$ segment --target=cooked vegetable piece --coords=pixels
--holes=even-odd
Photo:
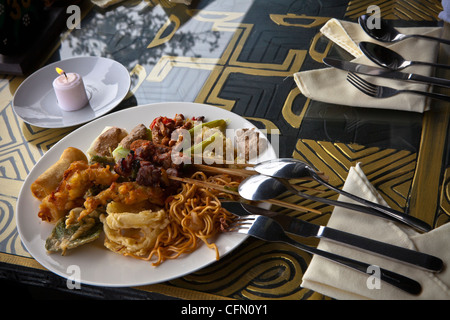
[[[113,158],[108,156],[103,156],[95,155],[93,156],[92,156],[89,162],[90,164],[99,163],[104,165],[108,165],[112,166],[116,163],[115,162]]]
[[[205,148],[210,144],[214,142],[216,138],[218,139],[222,139],[221,133],[217,132],[213,134],[213,135],[206,139],[201,141],[200,143],[196,144],[188,149],[183,153],[185,153],[189,155],[190,153],[190,155],[202,153]]]
[[[61,255],[65,255],[67,250],[75,248],[95,240],[99,237],[103,229],[103,226],[98,217],[94,217],[90,216],[89,218],[75,224],[66,227],[66,217],[61,218],[56,224],[49,237],[47,238],[45,246],[46,250],[50,252],[61,252]],[[82,208],[76,208],[72,210],[82,211]]]
[[[191,136],[191,138],[194,134],[195,133],[199,132],[199,133],[203,131],[201,129],[205,127],[212,128],[217,128],[221,130],[223,132],[225,131],[227,124],[227,123],[225,120],[221,119],[217,120],[214,120],[209,122],[205,122],[197,125],[188,130]]]
[[[123,158],[126,158],[129,153],[130,153],[130,149],[124,148],[124,147],[120,145],[115,149],[113,150],[112,154],[115,162],[116,162]]]

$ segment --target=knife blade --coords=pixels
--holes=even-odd
[[[363,74],[372,76],[376,76],[386,78],[407,81],[411,81],[429,84],[432,84],[444,87],[450,87],[450,80],[434,77],[425,76],[416,74],[397,71],[386,69],[379,67],[370,66],[342,60],[327,57],[322,60],[327,65],[339,69],[351,72]]]
[[[229,202],[222,202],[222,206],[230,212],[238,216],[245,216],[250,214],[267,216],[278,222],[286,232],[304,237],[309,237],[324,238],[381,255],[425,269],[429,271],[437,272],[443,269],[443,261],[437,257],[416,251],[393,245],[331,228],[314,224],[303,220],[294,218],[287,215],[255,206],[244,203],[231,201]]]

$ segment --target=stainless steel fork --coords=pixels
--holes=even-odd
[[[234,224],[230,226],[230,231],[235,231],[243,234],[247,234],[265,241],[274,242],[281,242],[291,245],[309,253],[321,256],[335,262],[368,275],[368,271],[371,265],[366,263],[308,246],[298,242],[287,236],[280,224],[267,216],[250,215],[246,217],[238,219]],[[402,290],[414,295],[418,295],[422,290],[421,286],[417,281],[391,271],[380,268],[380,279]]]
[[[444,95],[442,94],[423,91],[413,90],[401,90],[388,87],[384,86],[376,85],[367,81],[354,73],[349,72],[347,76],[347,81],[349,82],[358,89],[362,92],[372,97],[379,98],[386,98],[394,96],[398,94],[405,93],[416,94],[426,96],[432,98],[446,101],[450,101],[450,96]]]

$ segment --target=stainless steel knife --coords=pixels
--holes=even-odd
[[[445,87],[450,87],[450,80],[434,77],[425,76],[416,74],[396,71],[391,70],[379,67],[370,66],[342,60],[327,57],[322,60],[326,65],[343,70],[351,72],[374,76],[382,77],[392,79],[408,81],[412,81],[429,84],[432,84]]]
[[[437,257],[416,251],[378,241],[331,228],[313,224],[287,215],[262,208],[240,202],[224,201],[221,205],[230,212],[238,216],[245,216],[250,214],[267,216],[278,222],[286,232],[304,237],[309,237],[324,238],[378,254],[434,272],[442,271],[443,265],[443,261]]]

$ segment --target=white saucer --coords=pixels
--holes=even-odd
[[[87,56],[72,58],[55,62],[40,69],[28,77],[18,88],[13,98],[13,108],[18,117],[32,125],[45,128],[61,128],[82,124],[105,114],[117,106],[125,97],[129,90],[131,82],[128,70],[121,64],[113,60],[101,57]],[[88,104],[80,110],[68,112],[59,108],[52,84],[53,80],[59,76],[56,71],[56,67],[63,69],[66,73],[73,72],[80,74],[84,82],[89,100]]]

